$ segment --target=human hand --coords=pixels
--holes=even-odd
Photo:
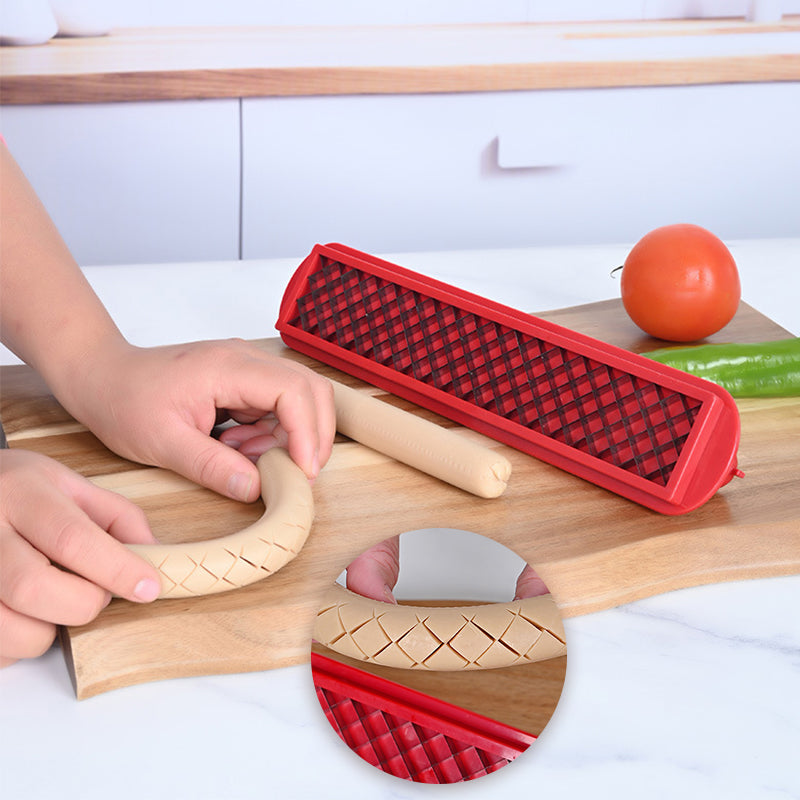
[[[397,602],[393,592],[399,576],[399,554],[400,536],[395,536],[379,543],[362,553],[348,565],[346,573],[346,588],[362,596],[380,601],[394,604]]]
[[[520,600],[548,594],[549,590],[544,582],[533,569],[530,565],[526,564],[517,579],[514,600]]]
[[[241,340],[199,342],[154,348],[139,348],[113,342],[89,367],[85,380],[71,380],[57,395],[69,410],[115,452],[138,462],[168,468],[199,484],[239,501],[254,501],[260,494],[260,479],[254,460],[272,445],[283,446],[310,479],[314,479],[331,454],[336,423],[331,383],[296,362],[267,354],[255,345]],[[213,427],[228,418],[242,424],[224,431],[219,441],[210,436]]]
[[[0,668],[16,660],[41,655],[53,642],[57,625],[81,625],[90,622],[109,602],[113,594],[135,602],[150,602],[160,593],[160,582],[156,570],[121,543],[153,543],[153,537],[142,511],[120,495],[101,489],[64,466],[44,456],[27,450],[0,450],[0,654]]]
[[[361,554],[348,566],[346,576],[346,585],[348,589],[363,596],[383,602],[396,603],[393,591],[399,576],[399,535],[381,542]],[[549,590],[544,582],[530,566],[526,564],[517,579],[514,600],[518,600],[548,594]]]

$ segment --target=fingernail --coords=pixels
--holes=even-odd
[[[319,475],[320,467],[319,452],[315,451],[314,457],[312,463],[312,475],[315,479]]]
[[[397,600],[394,596],[392,589],[387,585],[384,586],[383,595],[386,602],[393,604],[397,604]]]
[[[242,473],[234,473],[230,478],[228,482],[228,493],[230,497],[242,501],[248,501],[253,480],[251,475]]]
[[[142,579],[136,586],[134,590],[134,595],[135,599],[141,602],[150,602],[156,599],[160,593],[161,587],[157,580],[149,579]]]

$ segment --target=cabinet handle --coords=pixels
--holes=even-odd
[[[503,133],[496,138],[497,163],[499,168],[505,170],[528,169],[551,169],[566,165],[569,161],[566,144],[561,136],[554,132],[533,130],[533,131]]]

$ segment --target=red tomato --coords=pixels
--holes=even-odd
[[[702,339],[717,332],[732,319],[738,307],[741,293],[739,275],[734,259],[723,242],[712,233],[696,225],[677,224],[658,228],[645,235],[632,249],[625,261],[621,275],[621,294],[624,307],[634,323],[651,336],[669,341],[686,342]]]

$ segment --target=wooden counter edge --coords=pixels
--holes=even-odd
[[[800,81],[800,53],[751,56],[691,58],[637,61],[573,62],[433,66],[297,67],[130,71],[59,75],[5,75],[0,83],[0,105],[99,103],[168,100],[308,96],[457,93],[602,88]]]

